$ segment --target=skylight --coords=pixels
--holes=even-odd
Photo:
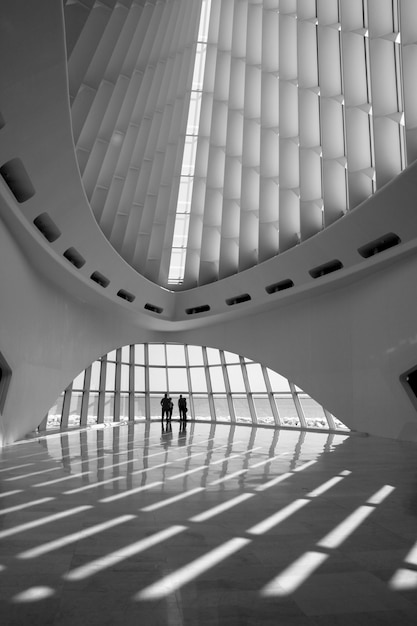
[[[184,277],[192,196],[193,192],[194,174],[197,146],[205,68],[209,25],[211,6],[211,0],[203,0],[202,4],[193,76],[184,148],[175,221],[172,249],[168,278],[168,285],[181,284]]]

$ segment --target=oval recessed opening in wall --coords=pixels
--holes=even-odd
[[[187,315],[189,315],[201,313],[206,312],[210,310],[210,306],[208,305],[202,305],[200,306],[188,308],[185,311]]]
[[[117,292],[117,296],[129,302],[133,302],[135,300],[135,296],[129,292],[123,289],[122,289]]]
[[[71,247],[66,250],[63,254],[64,257],[73,265],[78,269],[80,269],[84,265],[86,261],[85,260],[81,255],[75,248]]]
[[[265,287],[266,293],[271,294],[276,293],[290,288],[294,286],[294,282],[290,279],[286,279],[274,284]]]
[[[322,265],[316,267],[310,270],[309,271],[310,276],[315,279],[326,275],[341,269],[343,268],[343,264],[338,260],[336,259]]]
[[[146,303],[144,307],[145,309],[155,313],[161,314],[163,312],[163,308],[159,307],[155,305],[149,304],[151,303]]]
[[[367,258],[384,251],[401,243],[400,237],[394,233],[388,233],[383,236],[365,245],[358,248],[358,252],[362,257]]]
[[[110,280],[97,271],[96,271],[90,276],[91,280],[92,280],[102,287],[105,288],[109,285],[110,281]]]
[[[226,303],[229,307],[230,306],[241,303],[251,300],[251,296],[249,294],[245,293],[238,296],[236,296],[232,298],[226,299]]]
[[[42,234],[47,240],[47,241],[51,243],[58,239],[61,235],[61,232],[52,219],[47,213],[42,213],[33,220],[33,222],[36,227]]]
[[[19,158],[14,158],[3,164],[3,165],[0,169],[0,174],[16,199],[20,204],[31,198],[35,193],[34,187],[22,162]]]

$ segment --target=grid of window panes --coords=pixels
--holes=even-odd
[[[229,352],[208,347],[174,344],[151,343],[125,346],[106,354],[77,376],[57,400],[42,423],[39,429],[83,427],[94,424],[132,420],[161,420],[161,397],[167,392],[174,402],[173,420],[178,418],[178,400],[180,393],[187,398],[189,419],[200,421],[210,421],[240,423],[279,427],[347,430],[343,424],[299,388],[277,373],[247,358]]]

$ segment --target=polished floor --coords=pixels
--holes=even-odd
[[[304,626],[405,625],[417,624],[417,445],[367,437],[195,423],[182,429],[177,421],[167,430],[158,423],[141,423],[51,435],[21,442],[0,450],[0,625],[119,625],[126,626],[273,625]]]

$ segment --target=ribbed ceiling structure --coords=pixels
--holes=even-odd
[[[157,284],[172,289],[189,289],[233,275],[287,250],[323,230],[388,182],[417,157],[417,82],[414,77],[417,60],[417,3],[413,0],[210,0],[159,0],[66,0],[65,7],[70,98],[75,146],[84,187],[98,224],[119,254],[141,274]],[[180,184],[184,184],[183,161],[190,102],[198,90],[193,83],[201,10],[211,13],[206,37],[198,44],[204,47],[205,64],[199,99],[199,125],[192,144],[195,161],[185,173],[192,180],[188,202],[178,203]],[[172,247],[183,248],[184,266],[177,279],[169,277]],[[181,239],[173,234],[178,211],[186,215]]]

